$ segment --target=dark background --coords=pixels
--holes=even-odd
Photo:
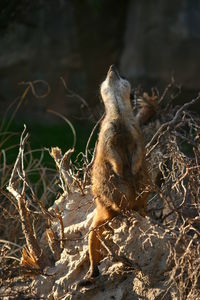
[[[102,112],[102,107],[100,103],[99,86],[106,74],[109,65],[116,64],[121,73],[129,79],[133,86],[142,85],[145,91],[155,85],[161,92],[170,81],[173,75],[178,84],[182,85],[182,92],[179,102],[189,101],[191,97],[196,96],[200,88],[200,64],[199,60],[200,46],[200,0],[177,0],[171,1],[163,0],[141,1],[87,0],[53,0],[43,1],[15,0],[10,1],[1,0],[0,5],[0,116],[2,120],[10,103],[16,100],[7,115],[7,119],[12,114],[26,87],[18,83],[37,80],[46,80],[52,89],[46,98],[37,98],[29,91],[18,111],[9,130],[22,130],[23,123],[27,123],[32,140],[33,147],[38,147],[58,145],[67,148],[72,142],[72,134],[62,120],[46,112],[49,108],[61,113],[69,118],[76,128],[79,142],[78,148],[84,147],[90,131],[94,123],[90,122],[92,110],[93,120],[98,119]],[[77,96],[66,91],[60,77],[64,77],[67,87],[85,99],[90,106],[89,110],[85,107]],[[37,84],[37,91],[40,95],[44,92],[46,87],[41,84]]]

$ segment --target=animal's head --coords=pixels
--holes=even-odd
[[[130,103],[130,99],[131,87],[129,82],[125,79],[120,76],[115,66],[111,65],[108,71],[106,79],[103,82],[100,89],[102,98],[105,104],[108,101],[112,98],[112,99],[117,98],[121,100],[122,101],[126,102],[126,101]]]

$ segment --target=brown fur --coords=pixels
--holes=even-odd
[[[99,275],[98,264],[102,258],[100,252],[101,243],[98,237],[101,237],[104,229],[103,224],[114,217],[118,213],[133,209],[139,211],[143,215],[146,208],[146,200],[148,193],[143,191],[145,186],[146,178],[145,153],[142,136],[141,132],[133,115],[130,102],[130,84],[125,80],[121,78],[115,68],[111,66],[108,72],[107,77],[101,87],[101,94],[105,106],[106,114],[101,126],[98,143],[97,150],[92,173],[92,191],[96,201],[96,214],[93,220],[93,228],[95,229],[90,232],[89,239],[90,275],[92,277]]]

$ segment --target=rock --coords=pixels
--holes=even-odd
[[[121,71],[127,76],[135,81],[140,81],[143,79],[154,85],[160,82],[168,83],[171,79],[172,73],[177,81],[181,83],[184,88],[188,89],[199,90],[200,86],[199,79],[200,66],[196,63],[199,59],[200,43],[200,9],[199,5],[196,1],[180,0],[175,0],[173,3],[164,1],[147,2],[145,0],[141,1],[130,1],[129,5],[124,43],[124,47],[120,61]]]

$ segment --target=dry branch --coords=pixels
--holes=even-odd
[[[153,90],[152,92],[152,96],[149,96],[148,93],[143,93],[143,95],[139,101],[140,107],[136,117],[137,120],[140,125],[144,124],[149,121],[149,120],[154,114],[154,113],[158,111],[158,98],[155,94]]]
[[[24,151],[25,143],[28,137],[28,134],[25,134],[26,130],[26,126],[25,125],[20,139],[20,143],[19,152],[15,163],[12,172],[7,189],[14,197],[17,201],[18,206],[18,210],[20,217],[22,229],[24,235],[26,240],[27,247],[27,251],[24,249],[22,257],[22,264],[30,265],[30,261],[32,261],[32,267],[43,269],[45,266],[45,258],[35,237],[33,231],[30,220],[29,212],[27,208],[27,204],[25,192],[25,185],[26,187],[25,181],[22,180],[22,187],[18,189],[19,184],[18,177],[19,179],[18,173],[22,173],[21,177],[25,179],[24,163],[23,164],[24,155]],[[21,160],[21,166],[19,165]]]
[[[71,156],[74,152],[74,149],[69,149],[63,156],[61,149],[57,147],[53,147],[51,150],[50,154],[55,161],[57,166],[61,183],[61,186],[64,192],[70,193],[72,191],[72,187],[73,179],[69,171],[70,165],[70,160]]]
[[[47,230],[46,228],[46,233],[48,240],[49,248],[50,246],[51,252],[52,252],[55,259],[55,261],[57,261],[61,258],[60,257],[62,250],[60,246],[59,238],[57,233],[53,231],[53,229],[52,228],[48,228]]]
[[[58,116],[59,117],[65,121],[69,126],[72,131],[73,135],[73,142],[72,149],[74,149],[76,145],[77,140],[76,133],[75,129],[73,125],[68,119],[69,118],[67,118],[61,114],[53,110],[50,109],[46,110],[50,113],[51,113]]]
[[[80,101],[84,107],[86,107],[90,115],[89,117],[92,117],[94,121],[95,119],[96,121],[96,118],[91,108],[88,104],[86,100],[82,97],[70,89],[68,87],[63,77],[60,77],[60,78],[67,93],[67,96],[70,97],[74,97]]]
[[[49,85],[46,81],[42,80],[36,80],[32,81],[24,82],[24,81],[19,83],[20,85],[24,85],[31,89],[32,93],[36,98],[40,99],[44,98],[48,96],[51,90]],[[39,84],[45,86],[47,90],[46,92],[42,94],[38,94],[38,92],[36,92],[36,86],[39,85]]]
[[[178,109],[175,115],[172,120],[169,121],[161,125],[157,132],[154,135],[150,141],[146,146],[147,149],[151,146],[156,139],[157,138],[163,133],[166,128],[170,128],[170,127],[174,126],[180,117],[182,112],[187,109],[191,106],[193,105],[200,100],[200,95],[197,96],[197,97],[189,102],[186,103]],[[147,155],[149,155],[153,149],[153,146],[150,150],[149,148]]]

